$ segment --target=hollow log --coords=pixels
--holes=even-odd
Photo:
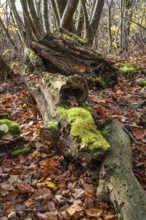
[[[112,123],[107,126],[103,129],[102,133],[110,145],[111,147],[105,158],[101,167],[100,178],[99,184],[97,189],[97,193],[98,197],[104,200],[108,197],[113,204],[119,220],[142,220],[146,219],[146,197],[144,192],[142,188],[133,173],[132,166],[132,159],[130,141],[128,136],[123,129],[123,124],[117,121],[113,121]]]
[[[64,76],[57,74],[52,74],[45,72],[41,78],[34,82],[31,81],[29,75],[25,77],[25,81],[28,88],[30,92],[34,98],[37,104],[37,107],[40,112],[43,119],[45,125],[56,117],[56,109],[60,106],[65,105],[78,104],[87,99],[88,93],[86,80],[82,79],[81,77],[77,75],[71,76]]]

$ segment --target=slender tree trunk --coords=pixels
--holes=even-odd
[[[48,0],[43,0],[43,14],[44,28],[46,33],[50,33],[49,17],[48,4]]]
[[[17,53],[18,49],[16,45],[13,41],[6,27],[5,28],[5,24],[4,24],[2,19],[0,17],[0,25],[5,33],[8,39]]]
[[[60,26],[61,27],[62,27],[70,31],[70,32],[74,32],[73,21],[73,16],[78,4],[78,0],[68,0],[68,1],[63,14],[61,19]]]
[[[92,16],[90,22],[90,34],[88,39],[87,39],[89,44],[93,44],[93,43],[95,36],[96,33],[98,28],[100,19],[104,4],[105,0],[100,0],[96,1]]]
[[[60,21],[64,12],[65,6],[66,8],[67,0],[55,0],[57,9],[58,11],[59,19]]]
[[[57,28],[58,28],[60,24],[60,20],[57,9],[56,4],[54,0],[51,0],[52,7],[54,12],[54,16],[56,20]]]
[[[21,39],[24,44],[26,43],[26,35],[24,26],[22,21],[19,15],[15,5],[15,1],[13,0],[9,0],[9,5],[11,10],[12,10],[16,24],[17,24],[20,34]]]

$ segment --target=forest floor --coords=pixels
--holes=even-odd
[[[16,158],[11,158],[9,154],[4,153],[0,155],[0,219],[5,220],[9,218],[20,219],[47,219],[51,220],[64,219],[79,219],[86,220],[90,219],[105,220],[118,220],[111,205],[107,202],[101,203],[96,196],[96,191],[98,183],[98,177],[99,163],[91,163],[87,168],[72,160],[65,161],[60,152],[53,149],[45,141],[40,140],[40,129],[44,125],[35,105],[30,99],[25,87],[18,74],[16,74],[16,78],[12,81],[6,80],[0,83],[0,117],[9,118],[19,123],[21,127],[21,135],[27,142],[23,144],[23,147],[32,147],[33,151],[31,154],[24,156],[21,155]],[[98,115],[97,125],[109,119],[117,119],[124,123],[127,132],[131,140],[133,163],[133,169],[135,174],[145,191],[146,189],[146,89],[138,85],[137,80],[144,78],[144,74],[140,68],[132,79],[127,79],[119,75],[118,83],[114,88],[100,89],[94,88],[89,93],[89,98],[92,103],[92,111],[94,115]],[[146,69],[146,56],[139,59],[137,55],[124,60],[115,60],[115,65],[125,62],[135,63]],[[8,135],[3,138],[3,141],[7,142],[11,141],[12,136]],[[19,68],[16,65],[12,67],[19,73]],[[113,61],[114,57],[107,57]],[[15,148],[20,148],[19,143]]]

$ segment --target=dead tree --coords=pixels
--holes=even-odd
[[[31,78],[28,72],[24,77],[29,90],[36,101],[39,110],[42,116],[44,123],[44,128],[41,135],[53,145],[53,140],[55,140],[55,146],[58,141],[66,140],[66,145],[62,144],[65,148],[63,152],[65,153],[66,149],[70,149],[70,153],[76,144],[80,145],[80,139],[75,139],[73,135],[71,137],[71,127],[74,122],[74,117],[72,120],[66,117],[66,121],[62,123],[62,121],[57,112],[58,108],[65,105],[70,106],[81,106],[81,103],[86,100],[88,93],[87,81],[89,76],[95,76],[95,79],[102,76],[110,82],[111,77],[115,83],[115,69],[112,64],[97,54],[85,44],[82,45],[73,39],[66,39],[68,36],[52,35],[47,35],[43,40],[38,42],[32,41],[29,43],[31,48],[43,61],[46,68],[46,72],[36,73],[34,78]],[[100,177],[99,184],[97,188],[97,194],[100,199],[104,200],[108,198],[112,203],[118,216],[119,220],[142,220],[146,219],[146,200],[144,191],[133,174],[131,158],[131,148],[129,138],[120,122],[116,121],[110,124],[102,130],[102,133],[111,147],[105,156],[105,158],[101,165]],[[50,129],[49,121],[54,122],[59,128],[54,127]],[[90,131],[95,129],[92,122],[89,126],[90,127]],[[83,146],[79,147],[75,147],[76,151],[82,148]],[[85,154],[81,151],[82,158]],[[102,145],[107,145],[104,141]]]

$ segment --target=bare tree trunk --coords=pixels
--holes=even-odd
[[[9,0],[9,4],[10,8],[12,11],[14,15],[14,18],[19,30],[22,42],[25,44],[26,42],[26,35],[24,26],[22,21],[19,15],[15,5],[15,1],[13,0]]]
[[[48,3],[48,0],[43,0],[43,13],[44,27],[46,33],[50,33],[50,29],[49,18]]]
[[[1,18],[0,16],[0,25],[5,33],[8,39],[17,53],[18,49],[16,45],[13,41],[9,33],[9,32],[5,26],[5,24],[4,24],[2,19]]]
[[[109,52],[111,50],[112,46],[112,39],[111,26],[111,18],[112,20],[111,16],[111,12],[112,0],[109,2],[109,0],[107,0],[108,10],[108,26],[109,40]]]
[[[57,28],[58,28],[60,24],[60,20],[57,9],[56,4],[54,0],[51,0],[52,7],[54,12],[55,16],[54,16],[56,20]]]
[[[32,19],[32,23],[35,24],[36,28],[39,34],[40,33],[43,37],[43,32],[44,34],[42,23],[41,25],[40,20],[37,14],[36,8],[35,7],[34,0],[27,0],[27,2],[29,9],[30,15]],[[47,5],[47,0],[46,3]],[[47,6],[46,9],[47,11]]]
[[[99,0],[97,1],[96,1],[94,10],[93,11],[93,12],[90,22],[89,26],[90,30],[90,34],[88,39],[87,40],[89,44],[92,44],[94,40],[95,35],[97,31],[100,19],[104,4],[104,0]]]
[[[64,12],[64,10],[66,6],[67,2],[67,0],[56,0],[56,4],[59,16],[59,19],[60,21]]]
[[[27,21],[27,25],[29,25],[30,30],[31,28],[32,35],[34,38],[35,39],[39,39],[40,35],[39,30],[37,30],[37,29],[31,18],[29,13],[27,4],[26,0],[19,0],[21,1],[22,9],[23,7],[23,12],[25,16],[25,18]]]
[[[68,0],[68,1],[63,14],[61,19],[60,26],[61,27],[62,27],[68,30],[69,31],[73,32],[75,31],[73,25],[73,15],[76,9],[78,4],[78,0]]]

